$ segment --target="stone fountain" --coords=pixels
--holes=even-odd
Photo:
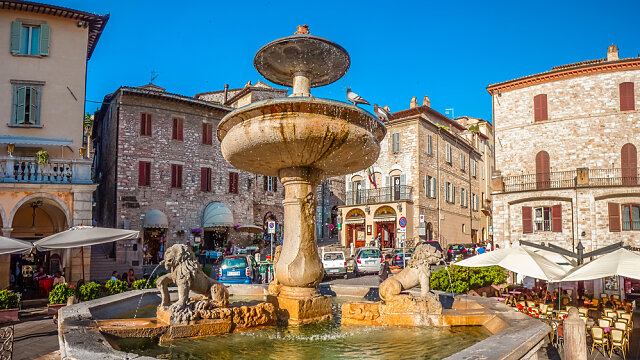
[[[345,49],[330,40],[310,35],[305,27],[300,27],[295,35],[278,39],[266,45],[257,52],[253,65],[268,80],[276,84],[294,88],[289,98],[260,101],[238,109],[224,117],[218,125],[217,134],[225,159],[235,167],[249,172],[279,177],[285,189],[284,210],[284,240],[279,258],[275,265],[275,276],[280,286],[272,286],[273,293],[268,299],[276,306],[279,318],[284,318],[291,324],[303,324],[331,319],[330,298],[319,294],[317,287],[323,277],[323,268],[316,244],[315,194],[316,188],[324,177],[353,173],[372,165],[379,157],[380,143],[386,133],[386,128],[376,117],[364,110],[348,103],[312,97],[310,89],[335,82],[346,73],[350,65],[350,58]]]

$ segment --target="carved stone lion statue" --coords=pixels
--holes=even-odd
[[[442,254],[433,246],[426,244],[419,244],[415,249],[411,259],[409,260],[406,268],[394,276],[390,277],[381,283],[379,287],[379,294],[381,299],[387,302],[399,295],[403,290],[407,290],[419,285],[421,286],[421,296],[424,298],[428,296],[430,289],[430,275],[431,277],[430,265],[442,262]]]
[[[277,246],[274,253],[273,264],[274,277],[272,281],[269,283],[268,290],[269,294],[274,295],[278,295],[280,291],[281,285],[275,276],[275,271],[276,265],[279,259],[280,255],[282,251],[282,246],[280,245],[278,246]]]
[[[190,291],[203,295],[207,298],[196,304],[196,310],[199,306],[214,307],[228,307],[229,292],[224,285],[206,275],[202,270],[200,265],[196,259],[195,255],[189,246],[181,244],[176,244],[167,249],[163,263],[165,267],[170,273],[162,276],[157,279],[157,286],[161,292],[162,301],[160,306],[164,307],[168,306],[171,313],[171,319],[178,322],[187,321],[191,319],[192,312],[188,305]],[[178,290],[178,301],[171,305],[168,286],[173,283],[177,284]]]

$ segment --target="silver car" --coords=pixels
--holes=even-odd
[[[367,273],[373,273],[378,274],[381,268],[382,263],[383,259],[380,250],[376,248],[359,248],[356,253],[356,275]]]

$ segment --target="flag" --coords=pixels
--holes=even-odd
[[[368,178],[370,182],[374,187],[375,188],[377,188],[377,185],[375,181],[375,177],[371,167],[370,166],[367,170]]]

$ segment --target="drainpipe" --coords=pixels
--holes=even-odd
[[[469,161],[467,171],[468,169],[468,176],[469,192],[467,198],[467,202],[469,199],[471,194],[471,156],[473,149],[469,154]],[[471,241],[473,244],[473,210],[472,208],[474,203],[472,198],[472,205],[468,206],[470,215],[470,235]]]
[[[439,127],[437,134],[438,134],[436,148],[437,170],[436,184],[437,208],[437,216],[438,232],[437,237],[438,235],[438,241],[442,246],[446,247],[446,245],[441,243],[441,226],[440,203],[441,196],[440,191],[440,183],[441,179],[440,178],[439,145],[439,141],[441,134],[441,130]]]

